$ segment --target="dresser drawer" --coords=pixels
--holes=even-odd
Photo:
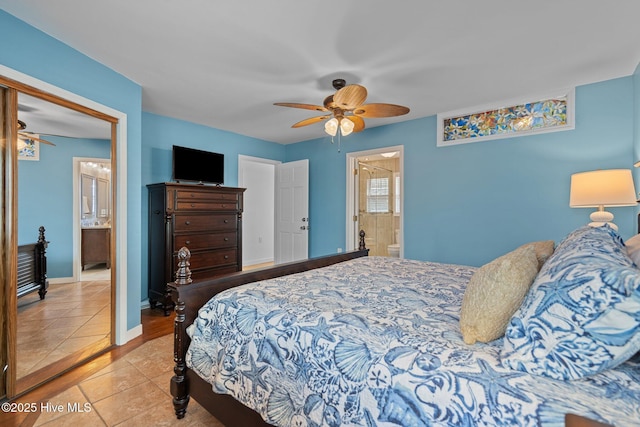
[[[200,191],[197,189],[193,190],[181,189],[177,189],[175,195],[177,202],[186,202],[190,201],[199,202],[214,202],[225,203],[231,205],[237,205],[238,203],[239,197],[237,193],[230,193],[219,191]]]
[[[237,244],[237,233],[235,232],[221,233],[187,234],[179,235],[174,235],[174,248],[177,250],[184,246],[186,246],[190,251],[210,248],[212,249],[228,247],[235,247]]]
[[[238,204],[233,202],[217,201],[193,200],[178,200],[176,203],[176,210],[220,210],[225,210],[234,211],[238,210]]]
[[[236,230],[238,221],[236,214],[210,214],[206,215],[186,214],[174,214],[174,231],[177,232],[198,231],[217,230]]]
[[[211,268],[211,266],[233,266],[237,265],[237,248],[228,248],[226,249],[222,249],[210,251],[194,252],[191,253],[190,264],[190,269],[194,271],[205,268]],[[174,265],[177,265],[177,252],[173,255]]]
[[[207,191],[199,191],[177,190],[176,195],[175,204],[174,208],[177,210],[237,210],[239,207],[238,201],[239,203],[238,195],[233,193],[219,193]]]
[[[176,192],[176,197],[178,200],[185,199],[208,200],[213,200],[230,201],[237,202],[239,199],[239,194],[236,192],[225,192],[203,191],[193,190],[178,189]]]

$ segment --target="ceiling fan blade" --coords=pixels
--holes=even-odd
[[[407,107],[393,104],[379,103],[374,103],[370,104],[362,105],[353,110],[353,114],[366,118],[375,118],[392,117],[406,114],[411,110]]]
[[[323,116],[319,116],[306,119],[296,123],[292,126],[292,128],[296,128],[305,126],[317,123],[330,118],[331,117],[333,116],[329,115],[325,115]]]
[[[47,145],[56,146],[55,144],[51,142],[44,139],[39,138],[27,133],[19,132],[18,135],[20,139],[27,140],[34,140]]]
[[[338,106],[340,108],[344,110],[351,110],[363,104],[367,97],[367,91],[365,87],[357,84],[351,84],[353,85],[348,85],[338,90],[334,96],[334,101]]]
[[[354,123],[353,133],[354,132],[360,132],[365,129],[365,124],[364,120],[360,117],[353,115],[348,115],[350,116],[345,116],[346,119],[348,119]]]
[[[311,110],[322,111],[328,111],[325,107],[317,105],[308,104],[294,103],[274,103],[274,105],[294,108],[298,108]]]

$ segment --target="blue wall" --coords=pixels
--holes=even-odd
[[[474,265],[481,265],[525,242],[544,239],[560,240],[570,231],[588,222],[590,210],[568,208],[570,174],[582,171],[611,168],[631,168],[634,160],[633,149],[634,115],[633,76],[576,88],[576,125],[575,130],[436,148],[436,117],[430,117],[371,129],[343,138],[341,153],[324,138],[287,146],[287,161],[310,158],[310,216],[313,220],[310,237],[310,255],[315,256],[334,252],[345,245],[346,175],[346,153],[394,145],[404,145],[405,186],[404,203],[404,224],[405,258]],[[623,238],[632,235],[636,230],[634,208],[612,209]]]
[[[127,244],[127,296],[128,300],[127,315],[127,330],[140,325],[141,233],[141,194],[142,190],[140,165],[141,161],[141,87],[130,80],[53,38],[0,10],[0,64],[127,114],[127,209],[128,238]]]
[[[40,144],[40,161],[18,161],[18,244],[33,243],[37,241],[39,226],[44,225],[46,238],[49,243],[47,251],[47,274],[49,278],[72,277],[73,270],[73,157],[81,157],[110,158],[110,141],[82,139],[75,139],[47,136],[46,139],[54,143],[56,147]]]
[[[525,242],[542,239],[559,240],[571,230],[588,222],[589,210],[568,208],[570,174],[575,172],[605,168],[630,168],[635,160],[640,159],[639,124],[633,109],[640,104],[638,72],[633,76],[576,88],[576,130],[570,131],[436,148],[436,117],[430,117],[366,130],[343,139],[342,153],[325,138],[283,146],[152,114],[141,113],[141,86],[0,10],[0,64],[42,80],[127,114],[128,121],[127,138],[127,220],[128,226],[127,259],[128,290],[127,329],[140,324],[140,301],[146,299],[147,205],[146,184],[171,179],[171,146],[175,144],[221,152],[226,155],[226,184],[232,186],[237,184],[237,155],[241,154],[278,160],[310,159],[310,216],[313,220],[310,237],[310,256],[335,252],[336,247],[345,247],[346,153],[401,144],[405,146],[405,256],[409,258],[480,265]],[[635,233],[635,208],[613,209],[622,236],[627,237]]]
[[[633,159],[634,163],[640,161],[640,63],[636,68],[636,69],[632,77],[634,86],[634,138]],[[634,168],[634,180],[636,183],[636,190],[640,191],[640,168]]]
[[[238,155],[244,155],[283,161],[285,156],[285,146],[278,144],[244,136],[180,120],[143,112],[142,121],[142,180],[143,186],[154,183],[170,181],[172,177],[172,145],[178,145],[225,154],[225,172],[224,176],[225,186],[237,186],[238,178]],[[148,261],[148,229],[148,193],[145,187],[142,193],[142,220],[143,224],[142,237],[142,265],[146,266]],[[142,285],[141,294],[142,300],[147,299],[148,270],[144,268],[142,272]]]

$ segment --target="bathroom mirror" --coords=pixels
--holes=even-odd
[[[109,180],[102,178],[97,178],[97,193],[96,197],[97,201],[96,216],[103,218],[108,218],[110,215],[109,202],[110,196],[109,192],[110,186]]]
[[[96,178],[90,175],[86,174],[81,174],[81,214],[83,219],[85,218],[94,216],[95,212],[96,188]]]
[[[93,218],[108,219],[110,216],[110,179],[101,177],[87,173],[81,173],[81,219],[88,219]],[[91,168],[93,173],[99,174],[103,174],[103,171],[109,171],[108,164],[98,164],[91,162],[85,162]]]

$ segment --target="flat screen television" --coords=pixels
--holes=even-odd
[[[186,181],[190,182],[207,183],[222,185],[224,182],[224,155],[217,153],[173,145],[173,179],[179,182]]]

